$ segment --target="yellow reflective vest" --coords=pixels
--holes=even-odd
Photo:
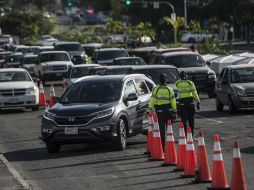
[[[158,85],[153,89],[152,96],[151,96],[148,108],[148,111],[151,111],[154,106],[154,105],[158,105],[169,104],[171,105],[171,109],[174,111],[176,111],[176,101],[173,89],[169,86],[165,85]]]
[[[184,98],[188,98],[193,97],[195,101],[199,102],[200,100],[196,90],[195,84],[192,81],[188,80],[179,80],[175,83],[177,88],[178,93],[178,97],[181,99]]]

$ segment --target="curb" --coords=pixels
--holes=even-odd
[[[28,182],[23,179],[16,169],[14,169],[14,168],[3,155],[3,154],[0,153],[0,160],[2,161],[9,171],[13,176],[22,186],[24,190],[32,190],[31,186],[28,183]]]

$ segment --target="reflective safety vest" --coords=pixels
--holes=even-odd
[[[189,98],[193,97],[195,100],[195,101],[199,102],[200,100],[196,90],[196,88],[193,82],[189,80],[179,80],[176,82],[176,86],[178,91],[178,96],[180,99],[185,98]]]
[[[153,89],[152,96],[151,96],[148,108],[148,111],[151,111],[154,107],[154,105],[159,105],[170,104],[173,111],[176,111],[176,101],[173,89],[169,86],[165,85],[158,85]]]

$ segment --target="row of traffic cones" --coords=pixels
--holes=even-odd
[[[39,105],[41,106],[52,107],[54,104],[53,98],[55,95],[54,87],[52,83],[51,82],[50,89],[50,94],[49,103],[47,102],[46,97],[43,86],[42,82],[39,82]],[[63,85],[62,92],[62,94],[65,90],[65,87]]]
[[[212,177],[210,171],[206,150],[203,131],[199,131],[198,140],[198,149],[197,158],[196,158],[191,129],[188,126],[187,131],[187,143],[186,140],[183,122],[181,122],[179,132],[178,151],[176,155],[176,152],[174,138],[171,121],[168,121],[168,124],[165,143],[165,154],[164,154],[161,141],[157,115],[150,112],[149,115],[149,124],[147,138],[147,144],[146,153],[152,157],[148,160],[164,160],[163,166],[176,166],[175,171],[184,171],[183,177],[195,177],[194,183],[212,183],[208,189],[230,189],[228,184],[220,145],[219,137],[218,133],[214,135],[214,143],[213,160]],[[234,149],[232,169],[231,190],[246,190],[246,187],[243,169],[240,154],[239,143],[235,141]]]

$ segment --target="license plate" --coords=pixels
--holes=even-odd
[[[18,99],[9,99],[9,103],[14,103],[18,102]]]
[[[62,73],[56,73],[56,76],[62,76]]]
[[[66,127],[65,130],[65,134],[68,135],[73,135],[78,134],[78,127],[74,127],[72,128]]]

